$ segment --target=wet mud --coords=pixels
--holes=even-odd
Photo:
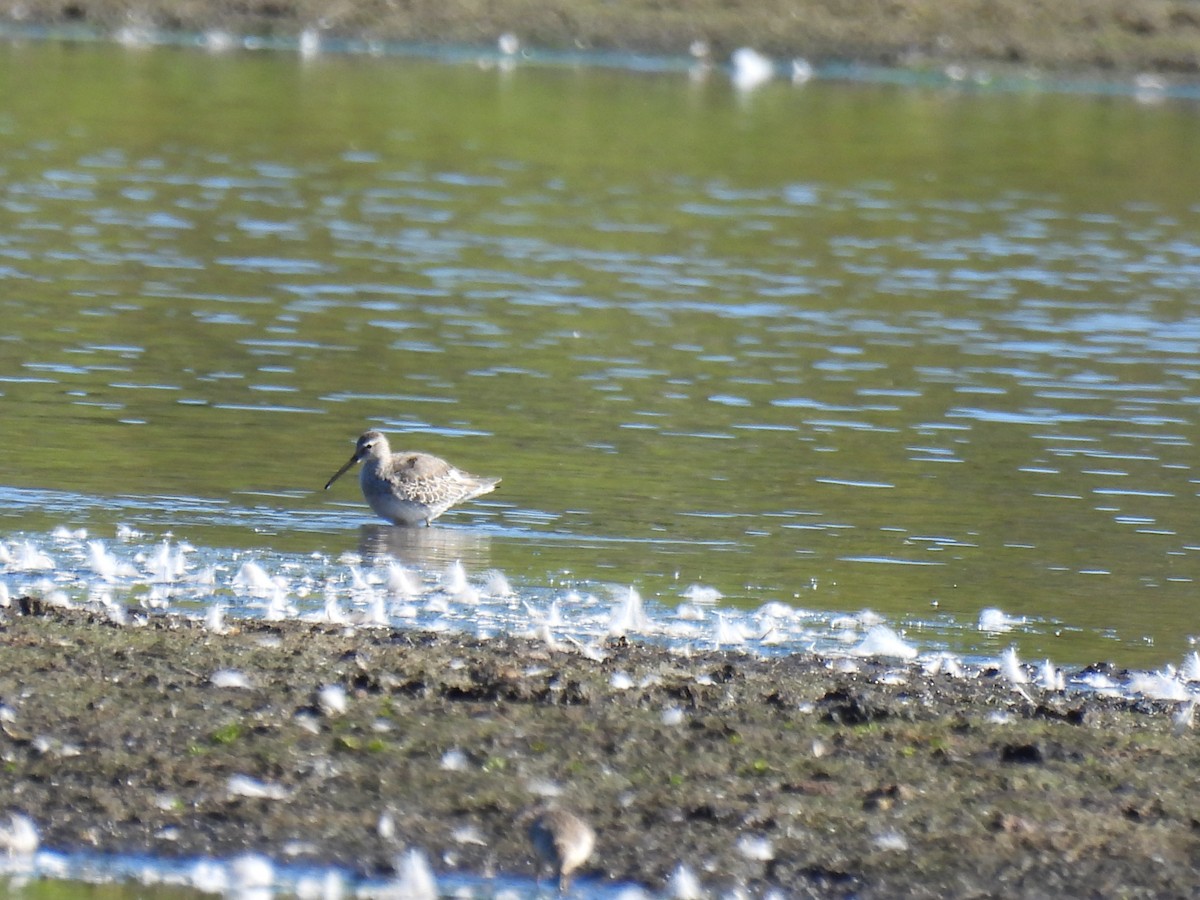
[[[44,847],[187,857],[261,852],[279,860],[337,864],[361,876],[387,876],[405,847],[423,848],[436,870],[535,875],[537,862],[518,818],[547,795],[584,817],[597,831],[595,851],[575,877],[663,888],[679,864],[687,865],[707,889],[779,889],[798,897],[1191,896],[1200,875],[1200,743],[1174,720],[1175,705],[1014,686],[992,671],[965,678],[868,661],[849,665],[803,654],[766,660],[724,651],[682,655],[648,644],[612,641],[597,655],[533,640],[232,620],[222,635],[180,616],[136,615],[120,626],[107,617],[21,600],[0,619],[0,797],[36,822]]]

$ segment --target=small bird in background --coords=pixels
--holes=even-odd
[[[550,869],[558,880],[558,893],[563,894],[568,890],[571,874],[589,858],[594,848],[596,837],[594,830],[581,818],[568,810],[554,806],[540,806],[528,810],[518,819],[518,823],[527,823],[527,833],[539,860],[539,877],[541,872]]]
[[[385,435],[372,429],[359,436],[354,454],[325,484],[326,491],[342,474],[361,461],[360,485],[365,499],[376,514],[398,526],[427,525],[455,505],[493,491],[501,479],[475,476],[461,470],[434,455],[411,451],[392,452]]]

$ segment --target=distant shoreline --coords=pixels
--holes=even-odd
[[[252,0],[246,4],[223,0],[147,0],[133,9],[126,0],[75,0],[68,4],[12,4],[0,16],[0,25],[27,27],[80,27],[106,35],[130,28],[199,33],[221,31],[229,34],[294,39],[307,29],[331,38],[495,47],[500,35],[512,35],[521,46],[547,51],[590,50],[682,57],[703,48],[712,61],[723,64],[737,47],[751,47],[785,65],[800,57],[817,66],[845,62],[923,70],[958,66],[1028,70],[1049,73],[1093,73],[1110,78],[1153,73],[1188,81],[1200,74],[1200,5],[1193,0],[1090,0],[1064,4],[1017,0],[994,0],[985,5],[956,0],[900,0],[885,5],[866,0],[827,4],[815,0],[664,3],[659,0],[550,0],[533,5],[524,0],[498,0],[482,5],[464,0],[418,0],[401,4],[367,0]]]

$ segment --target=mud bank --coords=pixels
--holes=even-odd
[[[260,851],[277,859],[336,864],[363,875],[387,875],[404,846],[424,848],[436,869],[535,874],[531,849],[514,819],[547,790],[588,819],[599,833],[596,852],[580,875],[660,888],[682,862],[709,888],[780,888],[796,896],[1182,896],[1194,893],[1200,857],[1200,754],[1195,733],[1174,728],[1170,705],[1014,688],[992,672],[962,679],[867,662],[848,667],[805,655],[765,660],[725,652],[681,657],[652,646],[614,641],[600,660],[535,641],[243,621],[216,635],[191,620],[162,615],[118,627],[102,617],[23,602],[4,612],[0,634],[1,788],[8,807],[35,820],[45,847],[182,856]]]
[[[1080,0],[1074,3],[1043,3],[1032,0],[901,0],[884,4],[863,0],[831,4],[813,0],[702,0],[683,3],[654,0],[553,0],[532,5],[525,0],[495,0],[484,5],[470,0],[416,0],[400,4],[385,0],[137,0],[62,0],[46,3],[10,3],[0,13],[0,19],[21,24],[86,25],[106,32],[129,26],[200,32],[218,29],[237,34],[292,36],[313,27],[332,37],[494,46],[498,35],[512,32],[527,45],[544,49],[612,50],[674,56],[685,54],[694,41],[707,43],[715,59],[724,60],[732,49],[748,45],[783,59],[802,56],[815,63],[848,61],[897,66],[940,66],[951,63],[1019,65],[1045,71],[1100,70],[1115,73],[1159,72],[1193,74],[1200,70],[1200,8],[1194,0]]]

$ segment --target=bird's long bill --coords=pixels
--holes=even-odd
[[[331,478],[330,478],[324,487],[327,491],[331,485],[357,462],[360,460],[356,452]]]

